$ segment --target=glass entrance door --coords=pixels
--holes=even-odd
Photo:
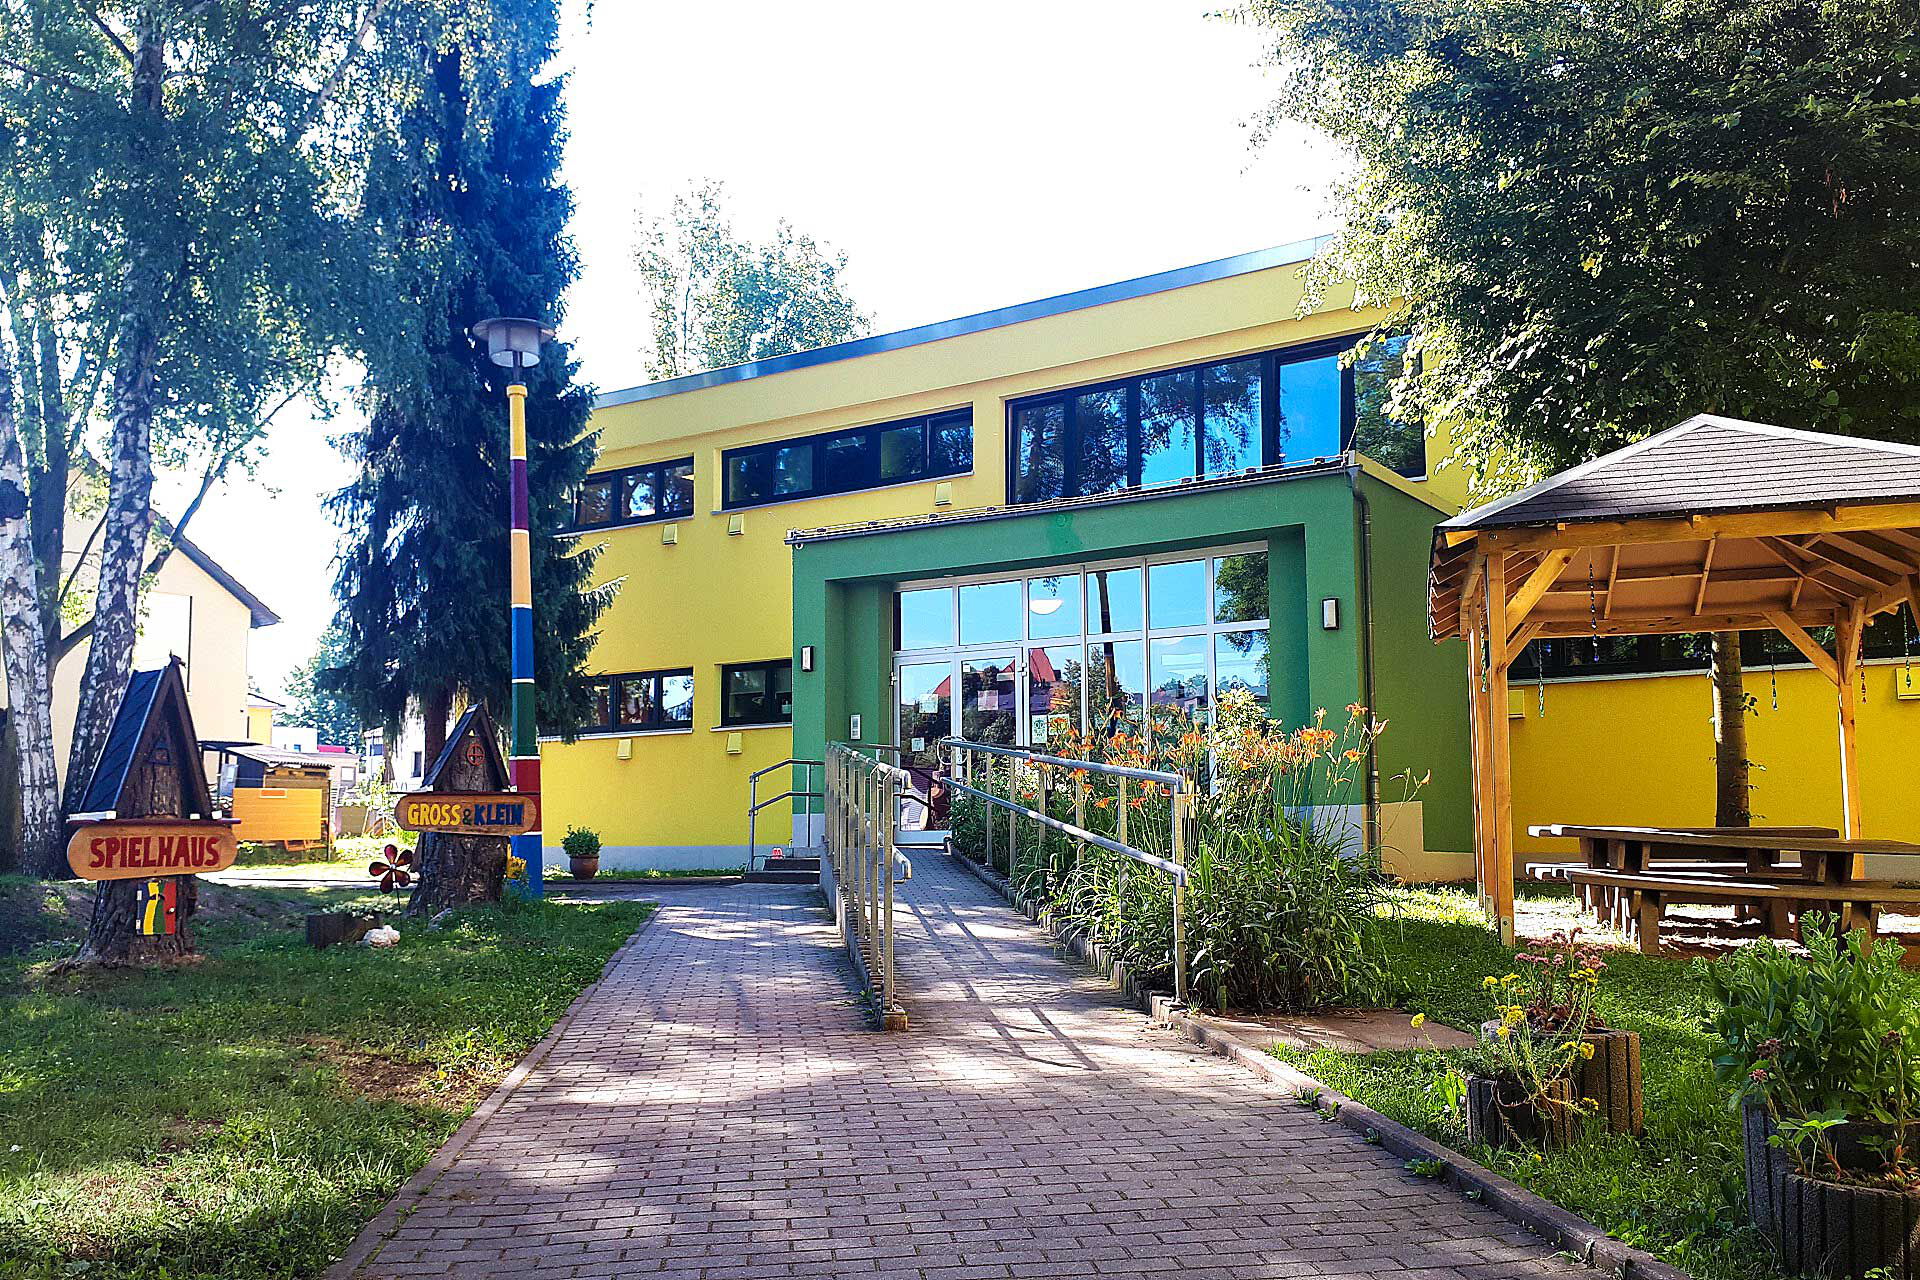
[[[903,663],[897,667],[896,722],[896,742],[901,746],[903,766],[933,768],[940,760],[939,740],[953,733],[953,661],[947,660]]]
[[[1015,654],[1001,655],[965,655],[959,659],[961,687],[959,735],[970,741],[992,745],[1014,745],[1020,741],[1019,686]]]

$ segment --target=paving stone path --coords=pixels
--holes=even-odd
[[[1399,1160],[1296,1104],[1283,1090],[1150,1025],[1077,967],[1056,957],[1035,929],[944,856],[920,856],[904,897],[899,958],[913,1029],[892,1036],[868,1030],[827,917],[807,889],[751,885],[659,891],[663,908],[504,1105],[455,1139],[432,1183],[375,1222],[337,1276],[731,1277],[973,1278],[1180,1275],[1200,1277],[1396,1276],[1396,1280],[1513,1280],[1583,1270],[1489,1210],[1404,1170]]]

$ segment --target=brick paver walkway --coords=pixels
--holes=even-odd
[[[1213,1277],[1393,1276],[1402,1280],[1516,1280],[1579,1269],[1497,1215],[1404,1170],[1398,1160],[1299,1106],[1279,1089],[1120,1008],[1105,986],[1053,955],[1034,928],[943,857],[921,855],[906,899],[899,958],[914,1029],[889,1036],[867,1029],[826,916],[805,889],[749,885],[662,892],[662,910],[542,1060],[409,1209],[383,1225],[391,1234],[356,1277],[437,1275],[925,1278],[1183,1275]]]

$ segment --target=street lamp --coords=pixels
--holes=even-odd
[[[484,346],[490,362],[513,371],[507,390],[510,422],[510,668],[511,680],[509,768],[514,791],[537,795],[541,790],[540,759],[535,718],[535,683],[531,586],[529,511],[524,369],[539,364],[541,343],[556,335],[537,320],[523,317],[491,317],[472,326],[471,335]],[[542,834],[537,831],[511,836],[511,852],[524,860],[527,892],[538,898],[543,893]]]

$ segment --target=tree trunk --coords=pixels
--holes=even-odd
[[[166,237],[157,230],[130,226],[131,259],[125,277],[123,307],[117,327],[109,465],[110,487],[104,523],[91,640],[76,711],[66,788],[67,811],[78,810],[126,688],[136,636],[140,579],[152,517],[151,430],[155,407],[155,371],[168,274],[160,262]],[[146,130],[157,132],[164,124],[162,89],[166,67],[165,49],[149,15],[144,16],[135,59],[131,106],[137,131],[134,146],[136,172],[150,172],[152,165],[143,163],[154,148]]]
[[[14,381],[9,352],[0,344],[0,656],[12,695],[9,713],[20,815],[18,865],[25,874],[47,878],[63,878],[69,873],[61,845],[63,826],[59,801],[51,715],[51,682],[41,614],[42,586],[30,527],[25,465],[13,400]]]
[[[413,916],[430,915],[444,908],[500,900],[510,845],[507,837],[440,833],[423,833],[418,848],[418,877],[406,911]],[[477,762],[457,756],[435,782],[435,790],[481,792],[496,790],[498,780],[491,774],[484,760]],[[445,736],[443,719],[441,737]]]
[[[1739,632],[1717,632],[1711,636],[1710,676],[1713,692],[1713,722],[1715,751],[1716,806],[1715,826],[1742,827],[1750,824],[1750,764],[1747,753],[1746,704]]]
[[[452,707],[452,692],[450,686],[438,685],[425,692],[421,700],[421,712],[423,720],[423,769],[430,769],[444,749]]]
[[[136,917],[136,897],[142,880],[126,879],[99,882],[88,932],[80,953],[61,968],[144,966],[171,963],[194,953],[187,922],[197,907],[197,877],[189,875],[166,877],[176,883],[178,928],[174,934],[150,936],[140,934]]]

